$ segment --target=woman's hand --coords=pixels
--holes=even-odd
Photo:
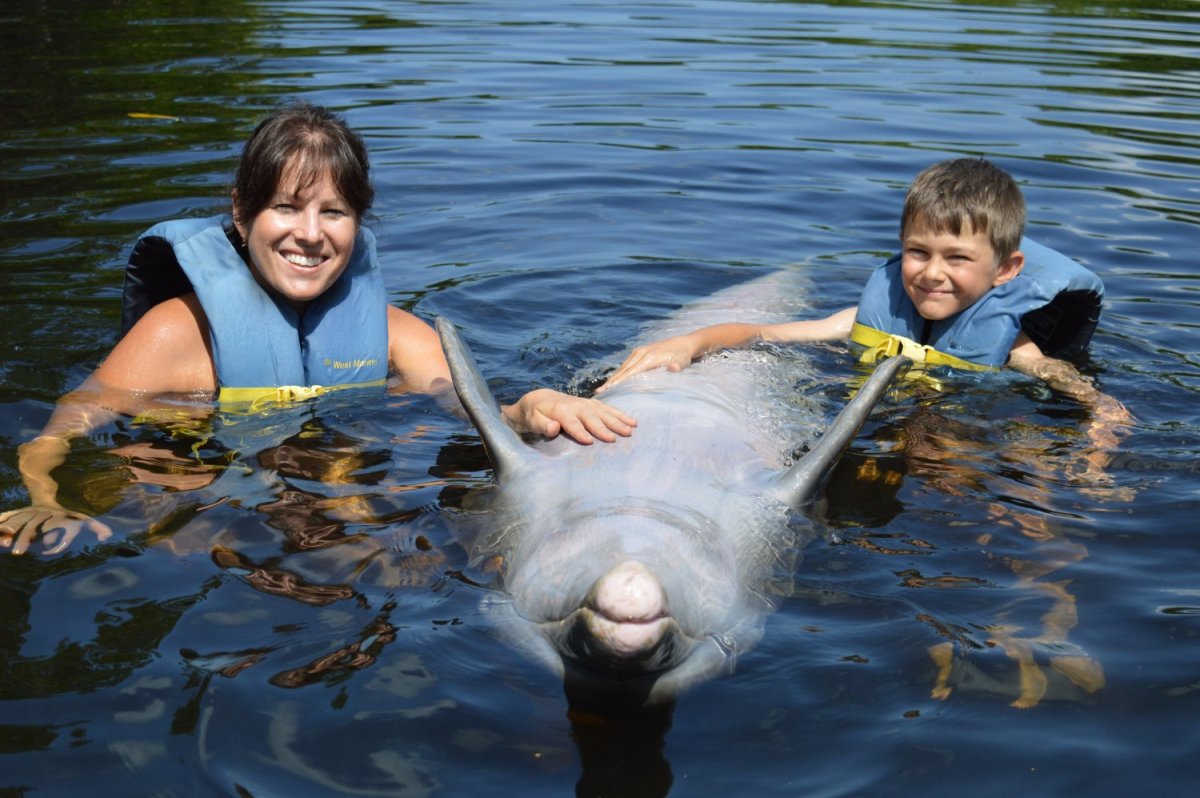
[[[505,420],[513,429],[521,433],[531,433],[551,439],[562,432],[581,444],[590,444],[596,441],[613,442],[619,436],[626,437],[632,434],[636,421],[621,411],[597,400],[578,397],[545,388],[530,391],[515,404],[502,408]]]
[[[51,555],[61,553],[71,544],[81,531],[88,530],[100,541],[108,539],[113,531],[106,525],[85,514],[69,510],[56,504],[38,504],[0,514],[0,547],[9,548],[14,555],[24,554],[40,535],[43,547],[42,554]]]
[[[24,554],[38,537],[42,538],[43,554],[57,554],[66,549],[82,530],[86,529],[96,535],[98,540],[106,540],[112,533],[109,527],[87,515],[63,508],[57,501],[58,485],[51,475],[54,469],[63,463],[71,446],[65,437],[45,433],[18,447],[19,470],[29,494],[30,506],[0,513],[0,548],[9,548],[14,555]],[[60,411],[71,420],[82,419],[84,415],[77,405],[69,404]]]

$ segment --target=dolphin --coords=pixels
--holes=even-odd
[[[681,372],[650,371],[610,388],[604,400],[638,419],[632,437],[585,446],[563,437],[527,442],[503,422],[498,404],[456,327],[443,316],[435,320],[460,402],[479,433],[495,473],[481,508],[463,510],[460,537],[474,562],[499,562],[500,590],[485,600],[489,613],[516,645],[566,679],[567,689],[629,698],[638,706],[670,702],[686,688],[733,669],[738,657],[756,644],[781,596],[776,581],[790,580],[799,548],[812,536],[811,524],[797,523],[796,511],[810,507],[831,468],[898,374],[911,362],[900,356],[883,361],[797,463],[787,465],[799,441],[783,440],[789,404],[777,388],[788,384],[788,359],[775,351],[743,350],[708,357]],[[709,316],[682,313],[654,336],[692,327],[734,307],[760,310],[790,290],[785,269],[783,277],[771,276],[729,289],[704,307]]]

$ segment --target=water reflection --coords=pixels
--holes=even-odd
[[[1102,663],[1068,638],[1080,621],[1070,579],[1047,579],[1088,557],[1088,547],[1075,536],[1077,507],[1060,505],[1063,484],[1073,485],[1097,501],[1122,502],[1129,500],[1129,490],[1116,488],[1103,470],[1113,451],[1096,447],[1088,437],[1056,424],[1020,419],[987,422],[964,415],[964,400],[925,391],[925,398],[903,418],[880,427],[872,436],[882,453],[850,453],[839,467],[830,486],[830,520],[888,529],[906,508],[899,497],[907,484],[919,486],[913,502],[937,493],[947,520],[959,528],[937,542],[905,532],[854,530],[846,541],[879,556],[932,558],[928,568],[905,568],[894,572],[904,588],[986,592],[1001,584],[1014,595],[1004,606],[990,608],[991,618],[956,607],[948,612],[926,611],[916,616],[944,640],[928,650],[936,670],[930,695],[939,700],[949,699],[956,688],[1009,694],[1015,708],[1034,708],[1046,695],[1050,672],[1067,678],[1052,695],[1059,699],[1090,695],[1105,687]],[[984,560],[979,574],[964,570],[965,561],[944,570],[946,560],[939,548],[960,546],[968,534]],[[1016,680],[986,673],[973,661],[989,650],[999,651],[1016,666]],[[987,508],[982,520],[953,523],[964,501]],[[968,393],[965,406],[985,407],[990,403]],[[1075,426],[1086,429],[1089,421],[1083,417]]]
[[[359,640],[317,658],[304,666],[283,671],[269,678],[269,682],[277,687],[296,688],[331,679],[339,678],[374,665],[385,647],[396,641],[397,629],[388,619],[396,604],[388,603],[381,608],[379,613],[362,632]]]
[[[674,780],[671,766],[665,755],[666,738],[672,723],[676,703],[668,702],[652,707],[621,707],[575,695],[569,687],[567,693],[572,738],[578,748],[581,771],[575,793],[578,798],[603,798],[607,796],[625,796],[629,798],[660,798],[670,793]]]

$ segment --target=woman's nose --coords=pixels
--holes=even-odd
[[[320,241],[322,234],[322,229],[320,223],[320,214],[318,210],[307,210],[307,209],[299,215],[297,222],[295,234],[298,240],[308,242],[316,242]]]

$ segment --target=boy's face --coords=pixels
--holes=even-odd
[[[993,288],[1011,280],[1019,273],[1023,265],[1023,254],[1015,251],[1004,263],[999,263],[987,234],[974,232],[969,223],[964,224],[960,235],[936,232],[918,220],[908,225],[902,235],[902,282],[906,292],[922,318],[933,321],[944,320],[971,306]]]

